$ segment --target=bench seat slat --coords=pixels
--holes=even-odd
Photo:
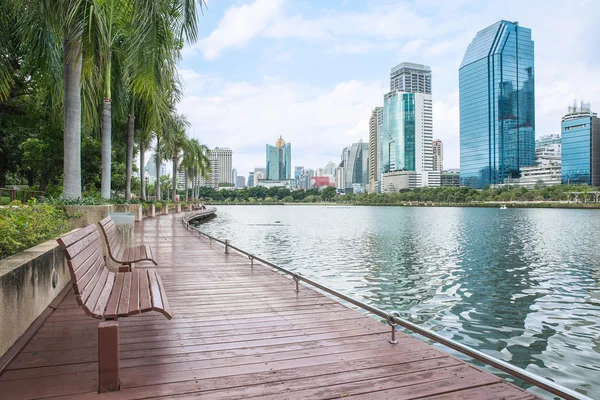
[[[140,314],[140,292],[139,288],[140,282],[140,275],[139,270],[135,269],[137,270],[132,271],[131,276],[131,285],[129,307],[128,314],[131,315]]]
[[[101,318],[105,318],[105,311],[112,291],[114,286],[115,278],[115,273],[109,272],[96,304],[93,310],[93,314]]]
[[[155,311],[161,312],[168,320],[172,319],[172,316],[170,311],[170,307],[166,295],[162,281],[159,274],[156,272],[149,272],[155,275],[156,280],[160,293],[162,305],[162,309],[155,309]]]
[[[99,316],[93,313],[94,309],[107,280],[109,273],[108,267],[100,270],[96,277],[94,277],[88,286],[94,286],[88,290],[86,286],[86,292],[88,293],[87,297],[84,292],[83,306],[84,310],[87,309],[88,314],[95,318],[102,318],[102,315]]]
[[[103,256],[101,252],[99,252],[98,257],[94,263],[94,265],[88,269],[84,275],[79,279],[74,287],[77,291],[77,292],[81,297],[84,303],[87,299],[87,298],[95,286],[95,282],[94,280],[99,278],[103,269],[104,261]]]
[[[105,318],[113,319],[117,317],[117,313],[123,285],[124,274],[118,273],[116,278],[108,303],[105,314]]]
[[[91,232],[80,240],[74,243],[67,249],[66,254],[68,260],[72,259],[85,250],[89,247],[93,246],[93,242],[99,238],[99,235],[97,231]]]
[[[76,272],[80,265],[84,265],[87,260],[96,252],[101,245],[100,237],[96,237],[98,238],[84,250],[71,259],[73,265],[78,267],[75,270]]]
[[[140,312],[146,312],[152,310],[152,305],[149,290],[148,270],[140,272],[140,277],[139,287],[140,295]]]
[[[123,288],[122,290],[125,295],[121,296],[118,309],[118,316],[127,316],[129,312],[130,293],[131,285],[131,281],[132,275],[130,271],[125,273],[121,273],[124,277],[123,284]]]
[[[155,261],[150,247],[146,245],[140,245],[129,247],[121,245],[118,236],[117,227],[111,217],[108,217],[100,221],[99,225],[106,240],[109,255],[113,261],[125,265],[130,265],[142,261],[150,261],[157,265],[157,262]]]
[[[64,250],[66,250],[75,243],[91,233],[95,230],[93,224],[86,227],[75,232],[70,233],[59,238],[58,241],[63,247]]]

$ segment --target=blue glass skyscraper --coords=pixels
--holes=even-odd
[[[561,176],[563,184],[587,184],[595,186],[600,186],[600,121],[595,113],[590,110],[589,105],[582,103],[581,109],[576,106],[569,107],[569,113],[562,118],[561,128],[562,136],[562,155]]]
[[[266,145],[266,180],[287,180],[291,179],[291,143],[286,143],[281,137],[276,141],[276,146]]]
[[[480,31],[468,47],[459,70],[460,116],[460,177],[462,185],[481,188],[487,185],[504,183],[505,178],[520,178],[520,167],[535,165],[535,111],[534,88],[534,44],[531,38],[531,30],[520,26],[517,22],[510,22],[502,20]]]

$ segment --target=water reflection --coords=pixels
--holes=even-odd
[[[598,261],[600,257],[596,234],[600,228],[600,214],[592,210],[436,208],[281,206],[232,206],[219,208],[217,218],[202,226],[203,230],[220,238],[228,238],[233,244],[385,310],[397,310],[413,321],[451,338],[571,387],[580,389],[592,397],[600,397],[600,384],[596,381],[600,368],[600,274]]]

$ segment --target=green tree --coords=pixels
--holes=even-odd
[[[336,188],[331,186],[326,186],[321,192],[321,198],[323,201],[330,202],[334,200],[336,196]]]

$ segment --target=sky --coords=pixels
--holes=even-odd
[[[184,84],[184,96],[177,109],[192,123],[188,134],[209,147],[230,147],[233,151],[233,165],[241,176],[266,163],[265,144],[273,145],[280,135],[292,146],[292,165],[315,169],[324,167],[329,161],[339,162],[342,149],[360,140],[368,142],[368,125],[372,108],[383,105],[383,96],[389,89],[389,70],[403,61],[431,66],[434,125],[434,138],[444,142],[444,169],[459,168],[459,110],[458,69],[467,47],[478,31],[502,19],[518,22],[531,30],[535,50],[536,136],[559,132],[561,118],[574,100],[590,102],[593,110],[600,110],[600,26],[595,19],[600,13],[600,0],[505,0],[501,1],[461,0],[367,1],[301,0],[255,0],[239,1],[209,0],[199,23],[199,40],[185,46],[178,71]]]

